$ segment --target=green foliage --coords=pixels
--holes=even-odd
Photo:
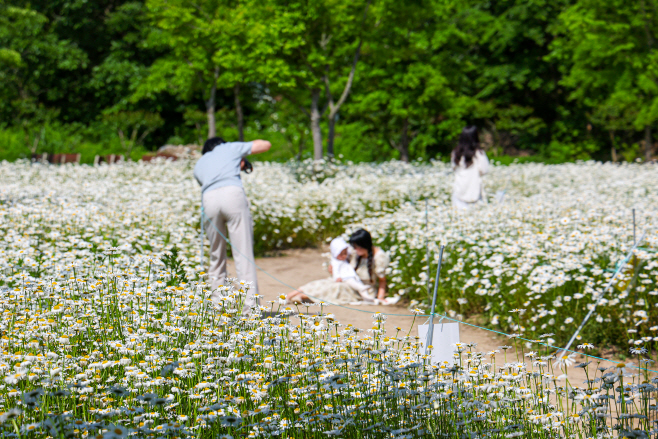
[[[611,132],[617,130],[643,130],[652,125],[658,120],[658,71],[656,67],[658,59],[658,50],[655,46],[655,31],[658,18],[657,10],[658,4],[655,0],[642,0],[635,2],[612,1],[603,3],[590,0],[579,0],[562,12],[554,27],[558,37],[552,44],[551,58],[560,61],[564,75],[561,82],[570,89],[570,98],[594,109],[591,120]],[[651,156],[651,145],[647,145],[646,158]]]
[[[164,92],[172,94],[184,101],[203,99],[208,119],[208,137],[215,136],[216,90],[229,89],[234,91],[240,131],[242,129],[240,101],[240,85],[256,81],[270,82],[277,79],[276,70],[282,64],[272,57],[268,57],[273,39],[272,28],[265,23],[262,9],[251,2],[236,4],[229,2],[201,0],[193,2],[179,1],[148,0],[145,4],[151,25],[144,45],[156,47],[167,53],[156,59],[148,69],[148,74],[143,81],[138,82],[131,100],[135,102],[153,97]]]
[[[305,1],[287,2],[272,0],[267,5],[266,9],[271,12],[273,26],[277,28],[279,37],[284,39],[283,44],[279,44],[273,56],[282,61],[287,68],[281,71],[280,81],[270,84],[274,93],[282,95],[304,114],[312,134],[313,153],[314,159],[321,159],[325,152],[323,137],[327,139],[327,154],[334,155],[335,126],[340,108],[346,103],[351,91],[364,42],[371,38],[373,22],[369,0],[334,0],[309,3]],[[322,120],[327,122],[327,132],[325,137]]]
[[[182,283],[187,283],[188,281],[185,270],[185,266],[179,254],[180,252],[179,248],[174,244],[169,252],[165,253],[161,259],[170,278],[167,282],[167,286],[177,286]]]
[[[441,123],[435,125],[432,116],[446,112],[456,101],[455,92],[448,85],[452,67],[449,52],[459,49],[452,39],[447,43],[435,43],[433,32],[440,28],[443,35],[454,34],[454,25],[439,19],[433,19],[431,28],[423,19],[431,5],[425,2],[408,4],[397,2],[381,2],[374,12],[377,18],[377,23],[373,30],[373,38],[364,49],[364,62],[359,72],[360,81],[354,99],[354,103],[348,110],[351,121],[361,120],[362,132],[368,131],[374,138],[370,141],[376,144],[379,151],[397,151],[401,160],[409,161],[410,155],[424,156],[426,147],[434,142],[434,134],[441,130]]]
[[[597,150],[597,145],[592,143],[583,142],[577,143],[561,143],[557,141],[552,141],[543,152],[544,152],[544,156],[554,163],[559,163],[578,160],[587,160],[591,158],[591,154]]]
[[[3,0],[0,5],[0,95],[4,102],[0,109],[3,115],[3,120],[11,120],[15,124],[27,126],[34,124],[38,125],[54,117],[57,112],[44,106],[44,101],[51,101],[62,97],[65,91],[57,84],[61,71],[73,71],[85,66],[88,60],[86,54],[70,41],[61,38],[52,31],[47,17],[33,9],[14,6]]]
[[[125,111],[121,112],[106,114],[103,120],[116,131],[123,147],[125,156],[130,157],[132,151],[135,146],[141,146],[145,138],[152,132],[163,125],[164,121],[159,114],[155,114],[142,111]],[[130,133],[129,138],[125,135]]]
[[[64,125],[56,123],[51,123],[41,127],[34,137],[29,136],[27,132],[18,127],[10,127],[0,128],[0,160],[13,161],[19,159],[30,159],[33,154],[40,155],[46,153],[54,154],[67,153],[73,154],[77,153],[81,154],[81,163],[92,164],[96,155],[103,156],[111,154],[122,155],[126,152],[116,132],[109,130],[102,124],[95,124],[89,127],[74,124]],[[133,148],[130,156],[133,160],[137,160],[148,151],[142,147]]]
[[[12,133],[4,157],[28,156],[42,148],[42,130],[82,132],[80,125],[107,133],[120,145],[118,114],[149,115],[132,140],[134,123],[123,129],[123,153],[142,147],[152,150],[168,141],[199,144],[212,132],[229,139],[270,138],[276,147],[264,157],[279,160],[316,156],[329,149],[354,161],[447,157],[462,127],[477,123],[490,156],[534,154],[551,161],[589,158],[623,160],[652,157],[655,125],[658,120],[658,53],[655,40],[658,5],[655,0],[599,2],[584,0],[429,1],[397,2],[390,0],[325,0],[312,2],[197,0],[99,0],[91,3],[74,0],[0,0],[0,115]],[[61,145],[61,153],[96,141],[97,136],[78,140],[71,133],[72,145]]]

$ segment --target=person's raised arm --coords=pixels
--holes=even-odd
[[[265,140],[253,140],[252,145],[251,154],[256,154],[263,153],[269,151],[271,147],[271,143],[269,141]]]

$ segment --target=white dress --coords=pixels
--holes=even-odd
[[[309,282],[298,289],[315,302],[324,302],[336,304],[345,304],[362,300],[362,298],[359,293],[345,282],[337,282],[332,278],[327,278]],[[356,255],[352,255],[350,262],[355,269],[357,274],[364,284],[368,285],[373,289],[377,287],[379,278],[386,277],[388,267],[390,263],[389,255],[381,249],[376,249],[373,258],[373,281],[369,277],[366,258],[362,260],[358,268],[356,265]]]
[[[489,162],[485,152],[479,149],[474,156],[470,166],[466,168],[465,158],[462,157],[459,164],[455,163],[453,152],[452,166],[455,174],[455,178],[452,197],[453,205],[461,209],[469,208],[479,202],[485,200],[484,195],[483,181],[482,177],[489,172]]]

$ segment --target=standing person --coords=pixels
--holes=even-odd
[[[489,168],[488,158],[480,145],[476,126],[468,126],[462,130],[457,147],[452,151],[451,160],[453,170],[455,174],[455,178],[452,198],[454,206],[461,210],[469,209],[478,203],[485,201],[483,183],[482,177],[488,172]]]
[[[202,156],[195,165],[194,175],[201,187],[205,231],[210,241],[210,264],[208,272],[212,290],[224,283],[227,276],[226,242],[219,232],[227,237],[227,232],[232,245],[237,277],[252,284],[246,299],[243,312],[248,312],[251,307],[258,306],[253,296],[258,293],[257,278],[253,252],[253,223],[250,211],[250,206],[245,194],[240,176],[240,170],[245,168],[247,155],[267,152],[271,147],[271,142],[264,140],[255,140],[251,142],[225,142],[222,138],[214,137],[207,140],[203,147]],[[216,298],[215,292],[211,298]]]

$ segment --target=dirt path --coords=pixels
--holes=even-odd
[[[325,251],[318,249],[304,249],[300,250],[288,250],[283,255],[276,257],[257,258],[257,263],[261,268],[282,281],[296,288],[308,282],[329,276],[323,265],[325,259],[322,255]],[[376,311],[388,314],[402,314],[407,316],[389,315],[386,322],[387,334],[395,335],[399,326],[404,335],[411,330],[410,336],[418,336],[418,324],[425,324],[426,318],[417,318],[415,322],[408,309],[403,306],[396,305],[386,306],[376,306],[350,306],[349,309],[336,306],[329,306],[325,312],[334,314],[337,321],[344,325],[351,324],[361,329],[366,330],[372,327],[372,316]],[[507,338],[490,332],[459,323],[460,341],[466,343],[477,343],[476,351],[485,352],[497,349],[501,346],[511,344]],[[263,272],[259,271],[258,278],[260,293],[265,298],[261,300],[261,305],[272,306],[275,311],[278,307],[277,301],[280,294],[286,294],[292,290],[278,282]],[[585,375],[583,369],[569,368],[568,374],[572,385],[580,387],[584,386]],[[230,260],[229,265],[230,275],[235,275],[234,264]],[[318,312],[318,308],[312,307],[310,313]],[[577,362],[584,361],[584,357],[578,357]],[[268,304],[269,301],[275,301],[274,305]],[[607,366],[613,365],[607,362]]]

